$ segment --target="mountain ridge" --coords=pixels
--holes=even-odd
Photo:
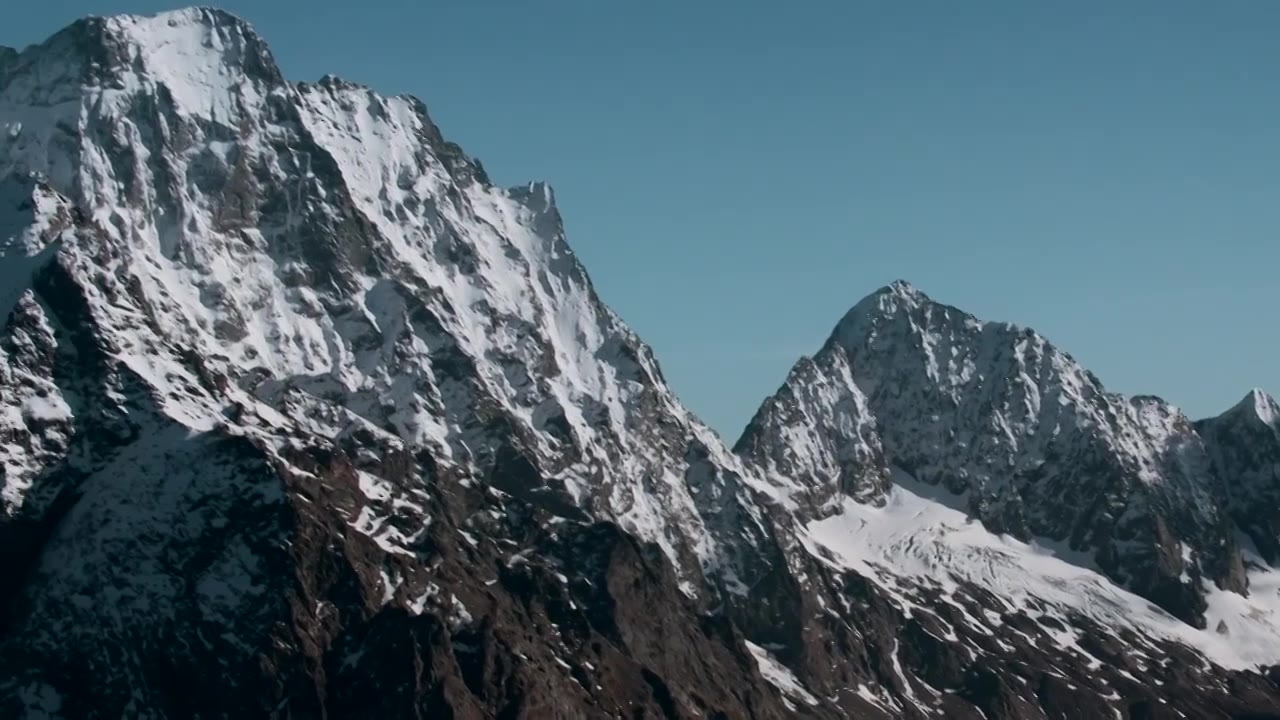
[[[865,426],[874,427],[886,458],[878,474],[887,474],[889,462],[905,468],[930,484],[943,484],[954,493],[970,493],[970,511],[992,529],[1024,540],[1037,536],[1069,541],[1073,548],[1093,547],[1106,571],[1185,620],[1201,624],[1204,605],[1197,576],[1202,571],[1220,587],[1244,592],[1246,582],[1239,552],[1218,507],[1226,501],[1209,499],[1218,490],[1205,449],[1189,418],[1155,396],[1124,397],[1107,392],[1096,377],[1033,330],[1008,323],[984,322],[954,307],[938,303],[910,284],[899,280],[865,297],[841,319],[815,358],[801,363],[845,368],[833,382],[861,399],[856,404]],[[811,436],[827,433],[825,418],[809,416],[774,420],[766,416],[774,397],[746,430],[736,449],[755,447],[767,465],[792,451],[788,444],[767,448],[775,424],[804,425]],[[1117,551],[1111,533],[1148,538],[1160,549],[1153,557],[1127,558]],[[1197,558],[1181,556],[1179,532],[1197,537]],[[1079,509],[1083,498],[1108,495],[1113,508]],[[1096,467],[1082,488],[1070,476],[1082,463]],[[1066,467],[1054,468],[1063,455],[1072,458]],[[790,378],[780,393],[793,393]],[[1112,477],[1099,486],[1098,477]]]
[[[548,184],[500,188],[432,123],[422,102],[337,80],[288,84],[249,25],[223,12],[197,10],[81,21],[0,67],[0,285],[4,323],[0,328],[0,573],[14,580],[0,591],[0,711],[13,717],[425,715],[464,717],[1069,717],[1073,711],[1151,713],[1167,707],[1239,717],[1280,707],[1266,620],[1249,621],[1253,601],[1210,594],[1205,617],[1229,623],[1248,651],[1233,654],[1220,638],[1144,608],[1139,619],[1090,613],[1090,606],[1145,607],[1094,572],[1046,564],[1042,582],[999,597],[1008,560],[1028,551],[984,531],[960,534],[942,502],[915,499],[895,460],[911,457],[902,420],[881,426],[884,383],[863,392],[863,364],[838,347],[795,372],[802,423],[783,418],[736,455],[678,402],[647,345],[601,302],[568,243]],[[929,521],[904,544],[887,532],[853,548],[841,540],[860,527],[893,527],[903,506]],[[989,561],[979,569],[945,548],[949,537]],[[1062,577],[1093,589],[1080,596],[1055,590]]]

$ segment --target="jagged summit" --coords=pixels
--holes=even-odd
[[[196,9],[152,17],[124,16],[81,21],[20,55],[0,79],[0,249],[0,529],[2,574],[24,581],[2,584],[3,647],[1,701],[18,691],[75,696],[138,683],[138,670],[96,673],[124,636],[150,648],[191,647],[181,666],[222,674],[218,687],[311,685],[325,662],[340,663],[384,623],[439,638],[438,627],[479,635],[471,611],[515,628],[537,623],[495,616],[493,570],[549,535],[566,542],[596,522],[608,526],[639,572],[690,629],[700,621],[692,609],[715,598],[734,615],[750,606],[744,593],[787,562],[790,527],[766,519],[786,502],[685,409],[663,380],[649,348],[600,300],[568,243],[548,184],[499,188],[427,118],[424,103],[333,80],[314,85],[285,83],[257,34],[227,13]],[[541,671],[577,683],[547,656],[542,670],[520,667],[514,686],[545,686]],[[544,552],[575,567],[610,568],[566,546]],[[159,708],[184,692],[151,682],[158,690],[135,702]],[[100,675],[98,689],[61,687],[55,676]],[[497,707],[505,696],[497,690],[452,707]],[[534,648],[498,651],[503,659],[554,652],[549,640]],[[690,630],[689,659],[718,654]],[[753,664],[740,641],[725,647],[725,661]],[[281,701],[255,687],[243,701],[263,708]],[[295,715],[323,714],[291,690]],[[730,700],[716,701],[731,716],[749,716]],[[267,670],[253,670],[268,647],[274,655]],[[437,670],[462,688],[456,666]],[[623,673],[647,689],[637,667]]]
[[[208,83],[234,83],[240,75],[280,82],[281,77],[267,45],[248,23],[233,14],[215,8],[195,7],[164,12],[154,16],[134,15],[93,16],[78,20],[45,41],[17,53],[10,64],[12,70],[36,64],[46,71],[52,66],[70,61],[83,63],[87,73],[80,78],[86,81],[119,81],[123,76],[136,73],[173,86],[175,92],[186,94],[189,100],[197,91],[207,88],[214,94],[221,88]]]
[[[101,19],[111,23],[125,24],[143,28],[152,28],[160,26],[175,27],[186,25],[198,25],[204,27],[229,27],[248,34],[256,34],[249,22],[231,12],[215,6],[202,6],[198,5],[161,11],[153,14],[118,14],[103,16],[89,16],[88,20]]]
[[[852,343],[876,334],[878,329],[894,323],[904,323],[921,333],[929,333],[937,323],[955,323],[960,326],[976,328],[984,324],[977,318],[955,307],[938,302],[922,290],[904,280],[897,280],[868,295],[854,305],[837,324],[827,343]]]
[[[878,308],[882,309],[895,301],[907,303],[910,307],[934,302],[927,294],[906,280],[902,279],[897,279],[871,293],[854,305],[850,312]]]
[[[0,581],[0,715],[7,717],[491,717],[994,718],[1140,715],[1166,703],[1195,716],[1254,713],[1280,706],[1280,692],[1255,669],[1280,657],[1264,608],[1238,595],[1204,610],[1204,580],[1234,581],[1214,498],[1197,496],[1202,453],[1184,418],[1162,404],[1120,399],[1036,335],[978,321],[899,282],[885,288],[840,338],[799,363],[733,451],[679,403],[648,347],[601,301],[569,245],[548,184],[500,188],[429,120],[423,103],[328,77],[317,84],[286,83],[253,30],[224,12],[196,10],[82,21],[0,67]],[[1190,622],[1229,623],[1230,639],[1178,623],[1123,587],[1135,589]],[[1049,557],[1032,543],[1048,538],[1092,553],[1096,561]]]
[[[985,322],[964,311],[936,302],[906,283],[895,283],[862,300],[842,319],[821,351],[764,406],[736,447],[777,474],[799,465],[796,437],[815,449],[804,476],[819,487],[847,487],[852,476],[861,498],[873,500],[893,467],[903,468],[919,479],[967,496],[970,512],[993,530],[1028,539],[1039,536],[1094,553],[1100,567],[1189,622],[1201,623],[1205,607],[1200,576],[1243,591],[1244,582],[1220,505],[1207,499],[1212,485],[1211,463],[1189,419],[1174,407],[1155,397],[1128,398],[1107,392],[1093,374],[1033,330],[1006,323]],[[1182,542],[1200,549],[1185,561],[1165,564],[1160,554],[1174,551]],[[881,457],[886,465],[874,470],[846,459]],[[819,388],[827,388],[817,399],[800,402]]]
[[[76,99],[53,110],[71,122],[11,122],[15,130],[0,137],[0,171],[37,171],[90,216],[102,238],[66,237],[56,261],[92,292],[126,297],[103,305],[99,322],[128,367],[147,378],[183,377],[191,355],[207,359],[205,372],[226,375],[230,388],[182,382],[158,389],[166,411],[201,429],[222,422],[219,406],[229,401],[273,404],[283,400],[275,391],[256,397],[259,372],[323,405],[349,422],[366,422],[413,446],[429,445],[444,457],[489,471],[501,444],[516,444],[574,502],[605,508],[626,526],[664,544],[676,563],[696,577],[715,551],[687,489],[675,481],[687,472],[685,444],[705,445],[715,436],[672,399],[647,348],[600,301],[565,240],[551,188],[542,182],[506,191],[489,185],[480,168],[440,135],[417,101],[385,97],[345,82],[295,87],[248,70],[271,62],[266,45],[239,18],[198,7],[151,17],[120,16],[92,21],[119,61],[111,70],[121,86],[78,85]],[[624,456],[638,482],[648,473],[676,495],[660,509],[605,481]],[[0,95],[0,123],[32,110],[21,86],[48,77],[35,66],[18,70]],[[90,255],[101,245],[119,248],[103,277]],[[737,458],[720,448],[707,461],[738,477]],[[649,441],[672,444],[670,453],[658,451]],[[98,290],[120,282],[131,290]],[[127,315],[150,318],[141,327]]]
[[[1196,422],[1196,429],[1204,439],[1227,499],[1226,503],[1235,523],[1267,562],[1280,563],[1280,408],[1272,397],[1261,389],[1254,389],[1232,408],[1218,416]]]
[[[1280,405],[1275,398],[1260,388],[1254,388],[1242,400],[1224,414],[1231,415],[1242,415],[1259,420],[1264,424],[1275,427],[1280,424]]]
[[[117,14],[101,16],[89,16],[72,24],[68,30],[82,24],[99,28],[106,33],[103,37],[123,41],[127,44],[154,52],[166,47],[181,54],[170,57],[175,60],[192,59],[201,54],[196,48],[201,48],[212,54],[221,54],[229,50],[223,43],[230,38],[238,38],[264,49],[269,56],[269,49],[265,48],[266,43],[248,21],[226,10],[210,6],[193,6],[149,14]],[[141,59],[157,59],[156,54]],[[227,59],[236,59],[234,54]]]
[[[893,281],[888,285],[880,289],[876,294],[891,293],[898,294],[905,297],[912,296],[927,298],[923,292],[907,280],[899,278]]]

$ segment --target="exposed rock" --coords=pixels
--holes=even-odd
[[[889,466],[905,469],[918,479],[965,496],[968,510],[991,530],[1025,540],[1042,537],[1087,552],[1110,577],[1192,624],[1203,628],[1206,607],[1202,579],[1237,592],[1245,592],[1240,556],[1204,442],[1184,414],[1155,397],[1127,398],[1106,392],[1095,376],[1035,332],[1007,324],[983,322],[966,313],[934,301],[902,281],[878,291],[852,308],[814,359],[802,360],[776,395],[764,404],[735,449],[778,473],[799,478],[823,498],[843,490],[849,476],[872,478],[854,498],[881,504]]]
[[[1205,439],[1221,482],[1221,490],[1227,499],[1227,509],[1238,526],[1253,544],[1265,561],[1274,565],[1280,561],[1280,408],[1274,399],[1260,390],[1254,390],[1232,409],[1218,417],[1197,422],[1196,427]]]
[[[1214,438],[1209,456],[1185,417],[1156,400],[1118,398],[1031,332],[981,324],[896,285],[857,307],[820,354],[800,365],[733,453],[677,401],[649,349],[600,301],[566,241],[552,190],[540,182],[505,190],[434,126],[423,103],[328,77],[315,84],[287,84],[262,40],[243,22],[218,10],[189,9],[155,17],[87,18],[22,53],[0,49],[0,585],[0,716],[17,717],[871,718],[1148,716],[1265,717],[1280,707],[1273,625],[1256,596],[1207,609],[1202,576],[1241,591],[1246,577],[1271,583],[1266,562],[1240,564],[1229,519],[1265,534],[1267,524],[1199,496],[1209,465],[1253,477],[1260,467]],[[1226,622],[1231,635],[1191,630],[1085,566],[968,524],[969,515],[1020,538],[1052,537],[1092,551],[1104,572],[1187,618]],[[962,511],[947,493],[927,494],[938,484],[969,493]]]

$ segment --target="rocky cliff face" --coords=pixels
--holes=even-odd
[[[262,40],[240,21],[218,11],[190,10],[159,17],[88,19],[6,61],[0,88],[0,168],[4,181],[3,499],[7,576],[23,578],[6,589],[8,648],[26,667],[46,670],[21,688],[24,698],[75,697],[78,684],[118,663],[126,669],[89,700],[106,708],[180,708],[184,692],[148,682],[149,691],[118,687],[132,679],[218,666],[231,681],[265,665],[270,682],[245,696],[253,707],[299,697],[289,683],[306,683],[316,708],[331,703],[324,667],[341,632],[389,612],[411,626],[430,608],[455,596],[422,578],[445,561],[430,548],[469,548],[477,531],[458,525],[447,538],[435,493],[478,494],[462,523],[508,518],[497,497],[601,535],[600,573],[618,558],[679,607],[700,645],[690,661],[711,662],[730,633],[701,627],[687,609],[717,591],[704,575],[737,577],[731,545],[760,534],[763,515],[741,482],[740,463],[675,401],[648,349],[600,302],[565,240],[550,189],[540,184],[506,190],[492,185],[479,165],[441,137],[418,100],[389,98],[330,77],[312,86],[285,83]],[[538,522],[526,520],[510,539],[486,536],[491,558],[531,551]],[[739,641],[723,653],[726,661],[755,666]],[[492,567],[473,580],[478,594],[495,577]],[[183,658],[155,657],[163,647],[184,647]],[[50,690],[53,662],[65,680]],[[661,550],[641,557],[636,541]],[[447,632],[425,623],[423,638]],[[409,642],[410,658],[431,650]],[[696,505],[694,491],[716,498]]]
[[[1033,359],[970,346],[984,332],[952,328],[947,351],[970,380],[946,380],[936,366],[935,337],[904,329],[932,321],[913,291],[898,287],[859,306],[822,353],[799,366],[734,453],[678,403],[648,348],[601,302],[569,246],[549,187],[502,188],[433,125],[423,104],[328,77],[312,85],[285,82],[263,41],[238,18],[197,8],[158,16],[85,19],[31,49],[0,53],[0,576],[0,713],[7,717],[791,717],[1071,717],[1076,710],[1242,716],[1280,708],[1280,692],[1260,667],[1277,661],[1267,642],[1280,632],[1249,598],[1225,606],[1196,582],[1240,583],[1228,528],[1239,513],[1195,500],[1202,464],[1256,472],[1255,459],[1202,443],[1176,412],[1154,401],[1123,401],[1062,377],[1060,411],[1008,413],[1009,431],[987,429],[967,399],[1023,401],[995,375]],[[971,493],[972,513],[1019,536],[1079,537],[1109,574],[1190,617],[1224,622],[1246,650],[1149,609],[1090,569],[1045,565],[1025,587],[1006,582],[1026,547],[956,533],[943,496],[906,495],[903,471]],[[1104,492],[1105,506],[1056,515],[1069,501],[1047,492],[1072,476],[1077,498]],[[916,501],[924,523],[898,538],[898,511]],[[873,371],[891,336],[903,341],[900,359]],[[981,569],[950,549],[985,547]],[[1061,446],[1045,439],[1051,425],[1072,441]],[[1270,587],[1259,560],[1253,587]]]
[[[1033,331],[1007,324],[982,322],[960,310],[938,303],[901,281],[868,297],[848,313],[814,358],[802,360],[779,393],[767,401],[736,447],[775,474],[806,478],[807,486],[842,492],[852,475],[864,501],[881,502],[889,465],[902,469],[924,482],[963,496],[966,509],[993,531],[1021,539],[1046,538],[1088,553],[1109,576],[1191,624],[1204,625],[1205,581],[1242,593],[1247,585],[1227,506],[1204,442],[1187,416],[1155,397],[1126,398],[1107,392],[1095,376]],[[796,474],[794,456],[817,464]]]
[[[1254,390],[1232,409],[1217,417],[1197,422],[1196,428],[1205,440],[1220,480],[1228,511],[1238,527],[1248,538],[1266,561],[1273,565],[1280,561],[1280,407],[1272,397],[1260,390]]]
[[[0,167],[10,182],[9,203],[23,229],[15,238],[9,294],[29,292],[42,272],[79,289],[112,372],[134,375],[150,387],[161,410],[200,431],[224,421],[234,404],[238,424],[251,424],[263,405],[281,415],[261,422],[289,422],[297,432],[332,436],[359,430],[438,455],[443,462],[487,471],[521,457],[540,478],[537,487],[519,487],[570,507],[605,508],[631,530],[661,545],[691,578],[716,552],[682,479],[694,465],[684,457],[713,437],[675,402],[648,349],[600,303],[565,240],[550,189],[540,184],[508,190],[490,186],[481,167],[443,139],[416,99],[386,97],[330,77],[313,86],[285,84],[262,41],[237,19],[201,9],[150,19],[86,20],[19,56],[5,76]],[[720,451],[704,461],[735,474],[737,459]],[[5,505],[11,515],[27,503],[15,485]]]

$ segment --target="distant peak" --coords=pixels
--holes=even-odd
[[[930,298],[905,280],[898,279],[864,297],[854,305],[837,324],[832,334],[828,340],[828,344],[846,345],[867,335],[871,326],[885,319],[906,317],[933,302]]]
[[[1224,419],[1231,418],[1249,421],[1259,421],[1266,425],[1280,429],[1280,406],[1273,397],[1261,389],[1253,388],[1242,399],[1228,410],[1220,415],[1217,419]]]
[[[119,15],[102,18],[106,25],[138,46],[150,48],[173,46],[173,50],[186,55],[198,54],[201,49],[214,54],[223,49],[228,39],[238,37],[256,47],[265,45],[262,39],[247,21],[222,9],[207,7],[191,7],[183,9],[161,12],[154,15]]]
[[[932,301],[925,293],[905,279],[897,279],[873,293],[869,299],[886,296],[892,296],[918,304]]]
[[[186,111],[209,117],[236,105],[228,99],[242,92],[244,78],[271,86],[283,85],[284,79],[265,42],[246,21],[223,10],[205,7],[195,7],[147,16],[123,15],[105,20],[109,33],[127,48],[113,53],[119,59],[118,72],[128,74],[140,63],[147,78],[165,84]]]
[[[253,33],[252,28],[247,21],[223,9],[209,6],[193,6],[185,8],[159,12],[153,15],[124,15],[108,16],[107,20],[138,25],[164,25],[170,27],[195,24],[210,27],[232,27]]]
[[[898,294],[911,295],[918,295],[922,293],[908,281],[904,279],[896,279],[888,285],[885,289]]]
[[[1267,425],[1275,425],[1280,422],[1280,407],[1272,396],[1258,388],[1253,388],[1236,407],[1240,410],[1250,412]]]
[[[193,7],[150,15],[93,16],[77,20],[39,44],[31,46],[16,55],[0,50],[0,71],[27,71],[35,84],[71,81],[76,87],[101,85],[115,88],[144,87],[153,82],[167,86],[172,93],[191,102],[192,110],[203,111],[220,96],[229,95],[245,78],[273,85],[282,84],[284,80],[264,40],[242,18],[217,8]],[[80,76],[70,72],[51,77],[43,68],[56,63],[79,69]]]
[[[933,302],[930,297],[907,281],[902,279],[898,279],[865,297],[854,306],[850,314],[861,315],[868,312],[881,313],[895,313],[901,308],[911,309],[925,305]]]

